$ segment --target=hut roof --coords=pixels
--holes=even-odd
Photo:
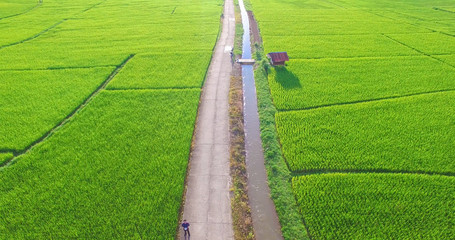
[[[287,52],[272,52],[267,54],[271,59],[274,62],[280,62],[289,61],[289,56],[288,58]]]

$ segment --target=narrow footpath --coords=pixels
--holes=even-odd
[[[183,212],[183,216],[190,224],[191,239],[200,240],[234,239],[232,223],[230,196],[230,188],[229,135],[228,97],[232,67],[230,53],[234,43],[235,29],[235,20],[233,0],[225,0],[222,30],[214,51],[202,93],[201,98],[189,166],[189,172],[187,178],[187,188]],[[181,227],[179,231],[180,239],[185,239]]]

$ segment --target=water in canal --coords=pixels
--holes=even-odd
[[[244,117],[245,137],[246,161],[248,177],[248,194],[252,213],[253,223],[256,239],[260,240],[265,239],[283,239],[281,235],[281,229],[273,202],[270,198],[270,190],[268,186],[266,172],[264,164],[264,158],[262,145],[260,135],[260,131],[256,92],[253,69],[253,65],[242,65],[243,92],[244,98]],[[243,48],[242,59],[251,59],[250,31],[248,14],[243,4],[243,0],[239,0],[241,12],[243,28],[244,32],[243,37]]]

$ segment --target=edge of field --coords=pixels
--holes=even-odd
[[[81,111],[102,91],[106,89],[106,87],[115,77],[123,68],[136,54],[131,54],[126,58],[109,74],[105,80],[101,82],[99,86],[83,100],[83,102],[74,109],[66,116],[59,121],[58,123],[39,138],[35,140],[23,149],[12,153],[13,156],[0,163],[0,170],[6,167],[15,163],[16,159],[29,152],[41,143],[45,141],[62,128],[75,116]]]
[[[267,70],[270,66],[265,56],[262,40],[258,39],[252,38],[252,55],[256,60],[254,75],[256,86],[261,136],[265,159],[265,163],[272,200],[274,201],[276,209],[282,229],[281,228],[284,239],[296,239],[309,240],[311,238],[305,225],[305,221],[299,212],[295,198],[292,189],[291,174],[281,152],[281,148],[275,122],[275,115],[277,111],[272,98],[268,84],[268,75]],[[249,0],[244,0],[246,9],[251,12],[253,19],[254,17],[252,6]],[[257,35],[260,39],[260,30],[256,20],[249,24],[257,26],[258,31]]]
[[[285,239],[313,239],[307,227],[307,223],[297,204],[297,196],[294,195],[291,183],[293,177],[305,175],[300,173],[290,172],[283,155],[280,140],[277,131],[275,119],[275,115],[278,111],[275,106],[268,82],[268,74],[271,67],[265,55],[262,41],[252,40],[253,56],[256,60],[255,69],[255,78],[258,101],[259,114],[261,127],[261,137],[266,160],[266,166],[272,198],[275,203],[277,211],[282,227],[282,232]],[[253,11],[250,0],[243,0],[247,2],[247,10]],[[326,173],[331,174],[333,172],[319,171],[315,173]],[[429,175],[444,175],[446,174],[429,173]],[[249,24],[258,25],[255,20]],[[348,172],[352,174],[358,172]],[[403,173],[403,171],[399,171],[398,173]],[[387,172],[392,174],[395,172]],[[260,37],[259,29],[258,33]]]
[[[263,145],[267,172],[272,199],[274,201],[282,229],[282,234],[285,239],[310,239],[303,219],[300,215],[292,190],[291,181],[291,174],[282,155],[278,134],[276,129],[275,116],[277,111],[273,103],[267,80],[267,61],[263,61],[263,54],[262,45],[257,45],[255,51],[255,55],[262,57],[257,59],[260,65],[254,72],[257,92],[262,144]]]

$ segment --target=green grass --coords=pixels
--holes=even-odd
[[[423,175],[395,174],[325,174],[297,177],[293,178],[293,188],[303,216],[307,224],[311,235],[313,239],[448,239],[452,239],[455,234],[453,214],[455,199],[455,181],[453,177]]]
[[[91,69],[70,69],[54,70],[32,71],[0,71],[0,90],[2,111],[0,113],[0,149],[7,149],[22,150],[29,145],[38,139],[60,122],[83,102],[94,91],[106,80],[114,68],[95,68]]]
[[[125,67],[109,85],[108,89],[141,88],[189,88],[187,87],[201,88],[210,60],[211,53],[206,51],[204,52],[198,52],[163,54],[140,55],[131,60]]]
[[[455,88],[455,79],[454,68],[428,57],[415,57],[340,59],[302,60],[291,60],[285,68],[278,68],[272,69],[269,75],[269,82],[274,101],[278,109],[282,110],[301,109],[325,105],[391,97],[425,92],[442,90]]]
[[[0,239],[67,239],[71,238],[90,239],[133,239],[146,238],[173,239],[177,226],[191,141],[199,99],[200,90],[188,90],[176,91],[163,90],[159,91],[103,91],[67,125],[31,151],[17,159],[13,165],[0,170]]]
[[[401,171],[447,173],[455,174],[455,152],[452,147],[455,134],[453,118],[455,114],[455,92],[448,92],[390,100],[302,111],[290,112],[281,112],[276,115],[277,127],[279,133],[284,154],[292,171],[335,170],[349,170],[362,171],[366,170],[383,171]]]

